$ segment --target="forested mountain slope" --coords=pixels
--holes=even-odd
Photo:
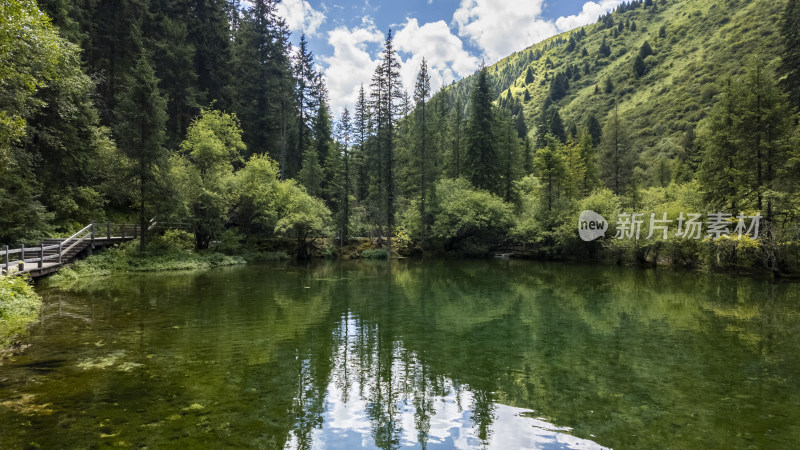
[[[693,131],[710,110],[725,78],[743,74],[748,61],[758,59],[764,66],[775,68],[781,48],[779,37],[779,18],[785,3],[761,0],[650,0],[626,4],[593,24],[554,37],[516,53],[487,68],[489,81],[500,104],[522,103],[530,138],[536,138],[536,123],[549,96],[569,130],[570,124],[583,125],[592,114],[603,124],[616,103],[622,117],[629,121],[631,138],[640,155],[640,165],[649,169],[651,183],[656,177],[657,158],[680,159],[691,158],[695,149]],[[446,91],[466,104],[470,86],[475,82],[472,76],[449,87]],[[640,54],[642,64],[636,67]]]

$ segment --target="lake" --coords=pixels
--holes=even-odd
[[[238,267],[208,271],[108,277],[81,285],[75,290],[39,289],[45,300],[41,320],[31,327],[27,350],[0,365],[0,448],[61,448],[113,446],[162,448],[235,447],[341,449],[360,448],[684,448],[791,448],[800,443],[800,284],[681,271],[572,265],[496,259],[468,261],[327,262],[306,266],[287,264]]]

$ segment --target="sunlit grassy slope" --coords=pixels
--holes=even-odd
[[[613,25],[600,22],[577,29],[546,40],[514,54],[489,67],[489,77],[498,99],[510,99],[522,101],[531,136],[535,134],[534,123],[550,90],[551,81],[557,73],[569,70],[572,74],[566,95],[555,102],[565,123],[584,124],[587,117],[593,113],[603,124],[615,101],[629,125],[642,165],[646,168],[659,156],[673,158],[679,150],[686,131],[698,125],[713,104],[722,81],[728,76],[742,75],[748,61],[757,58],[774,69],[780,49],[778,21],[786,1],[748,0],[654,0],[653,6],[640,6],[627,11],[612,13]],[[634,61],[645,41],[652,47],[654,54],[645,58],[646,73],[638,78],[634,72]],[[469,77],[449,87],[447,91],[466,104],[473,78]],[[611,49],[608,57],[599,55],[599,49],[604,39]],[[571,34],[576,42],[572,51],[568,42]],[[605,91],[609,79],[614,88],[609,92]],[[526,77],[529,67],[533,79]]]

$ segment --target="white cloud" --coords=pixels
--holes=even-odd
[[[561,32],[567,31],[596,21],[598,17],[610,11],[620,4],[623,0],[602,0],[598,3],[590,1],[584,4],[581,12],[576,15],[564,16],[558,18],[555,23],[557,28]]]
[[[483,51],[488,63],[492,63],[508,55],[554,35],[595,21],[600,15],[611,10],[622,2],[622,0],[600,0],[599,3],[592,1],[585,3],[580,14],[564,17],[560,17],[555,21],[544,19],[542,15],[545,0],[533,0],[518,2],[503,0],[462,0],[460,5],[453,15],[453,21],[458,27],[459,36],[468,38]]]
[[[453,22],[458,25],[458,32],[460,36],[468,38],[482,49],[487,59],[487,63],[492,63],[516,51],[531,45],[555,34],[557,30],[554,23],[542,19],[541,16],[544,0],[531,0],[520,2],[514,2],[506,0],[462,0],[459,8],[454,12]]]
[[[322,11],[315,10],[306,0],[284,0],[277,4],[277,13],[284,18],[290,30],[303,32],[309,35],[314,35],[319,27],[325,21],[326,17]]]
[[[425,57],[431,77],[431,87],[433,92],[455,80],[465,77],[476,70],[480,62],[478,58],[466,51],[460,38],[452,34],[447,24],[443,20],[419,26],[417,18],[409,18],[400,30],[394,36],[395,47],[398,51],[411,55],[402,63],[401,77],[406,88],[413,96],[414,83],[423,57]]]
[[[333,55],[329,57],[321,57],[322,62],[328,66],[325,70],[326,83],[328,88],[332,111],[337,117],[345,105],[352,105],[356,102],[359,89],[362,82],[367,90],[373,72],[377,64],[377,59],[373,60],[369,50],[369,44],[379,43],[383,42],[384,37],[367,17],[366,17],[362,25],[349,29],[345,27],[338,27],[328,33],[328,42],[334,49]]]
[[[603,0],[585,2],[580,13],[555,20],[541,18],[544,0],[517,2],[505,0],[461,0],[461,4],[453,16],[453,24],[458,27],[458,36],[454,34],[447,23],[440,21],[420,25],[416,18],[407,18],[394,35],[395,48],[401,55],[401,77],[405,88],[413,95],[414,84],[423,56],[426,59],[431,77],[432,92],[475,71],[481,59],[464,48],[462,38],[471,40],[482,50],[488,64],[558,33],[593,22],[600,15],[616,7],[623,0]],[[361,25],[350,28],[340,26],[328,32],[328,43],[335,49],[332,56],[320,58],[325,74],[332,111],[337,118],[345,105],[355,105],[359,88],[363,84],[367,90],[381,53],[384,35],[366,15]],[[284,0],[282,5],[298,5],[302,0]]]

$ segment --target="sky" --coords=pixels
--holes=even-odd
[[[279,14],[284,17],[292,32],[292,43],[297,44],[301,34],[305,33],[316,64],[326,79],[332,111],[337,119],[346,105],[351,111],[362,82],[366,90],[380,57],[387,31],[391,29],[394,35],[394,44],[401,61],[401,78],[406,89],[413,95],[414,81],[424,56],[431,75],[431,88],[434,93],[443,86],[472,74],[483,61],[488,65],[551,36],[596,21],[599,16],[619,5],[621,0],[310,0],[282,0],[278,7]]]

